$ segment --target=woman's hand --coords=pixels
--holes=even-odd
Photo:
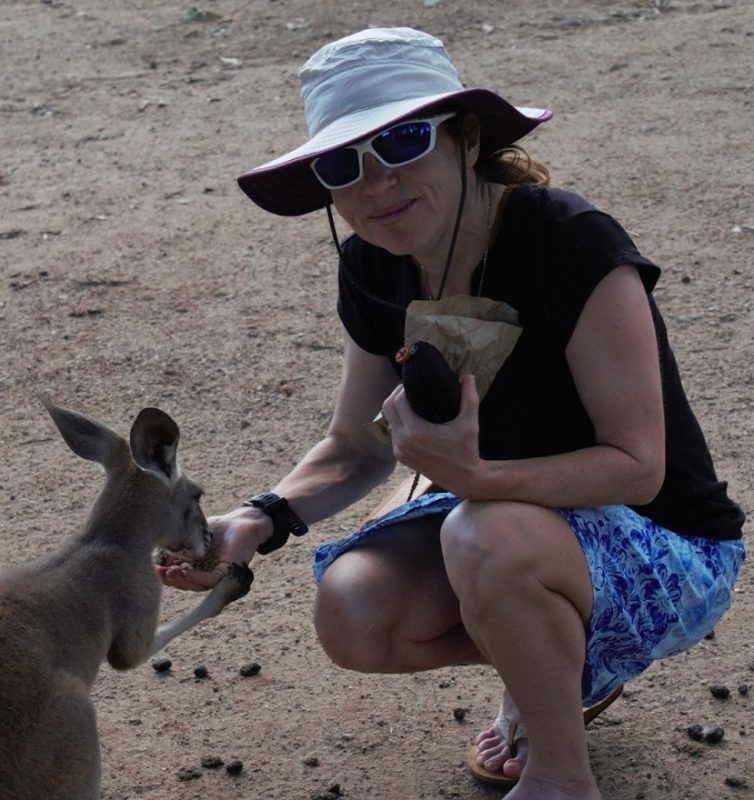
[[[382,408],[383,414],[389,425],[394,456],[401,463],[425,476],[448,491],[462,497],[470,495],[474,475],[480,463],[478,444],[479,429],[478,414],[480,402],[474,377],[466,374],[462,380],[461,406],[458,416],[450,422],[440,425],[428,422],[414,413],[402,386],[398,386],[385,401]]]
[[[259,545],[272,536],[273,528],[271,519],[257,508],[242,507],[223,515],[209,518],[208,522],[213,533],[211,552],[217,559],[217,565],[210,570],[198,570],[187,563],[156,567],[156,571],[165,585],[185,590],[204,591],[212,588],[227,573],[231,563],[250,563]]]

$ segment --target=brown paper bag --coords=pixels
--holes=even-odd
[[[435,301],[414,300],[408,305],[405,324],[405,345],[420,341],[425,341],[435,346],[443,355],[459,379],[466,374],[475,374],[480,399],[484,398],[492,382],[515,346],[522,331],[518,321],[518,313],[506,303],[480,297],[457,295]]]
[[[516,310],[505,303],[482,297],[458,295],[434,301],[414,300],[407,307],[404,342],[407,347],[418,341],[428,342],[439,350],[459,379],[466,374],[475,375],[480,400],[484,398],[495,377],[514,348],[522,331]],[[385,442],[389,442],[389,430],[381,414],[369,425],[372,432]]]

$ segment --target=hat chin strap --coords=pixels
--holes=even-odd
[[[461,192],[458,209],[447,256],[436,300],[441,298],[451,265],[464,208],[467,191],[467,179],[465,165],[465,138],[462,131],[459,140],[459,160],[461,175]],[[343,273],[350,284],[367,298],[382,305],[402,311],[406,311],[406,307],[378,297],[360,285],[346,267],[344,254],[337,235],[332,210],[332,202],[327,202],[326,207],[326,212],[333,241],[340,260],[343,265]]]

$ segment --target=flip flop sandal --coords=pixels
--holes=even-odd
[[[467,766],[472,775],[481,781],[494,785],[512,787],[518,782],[519,778],[506,775],[501,771],[493,772],[476,762],[476,745],[472,744],[467,753]],[[622,694],[623,686],[619,686],[605,698],[597,703],[583,710],[584,725],[586,726],[613,703]],[[510,723],[505,741],[515,758],[515,744],[517,740],[527,737],[526,730],[523,724]]]

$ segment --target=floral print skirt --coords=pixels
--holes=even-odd
[[[587,648],[582,679],[583,702],[586,707],[607,696],[612,690],[642,673],[653,662],[688,650],[710,632],[730,606],[735,580],[745,557],[743,540],[721,541],[681,536],[660,526],[622,504],[587,508],[559,510],[577,537],[588,563],[593,589],[593,610],[587,632]],[[329,565],[342,554],[388,526],[431,515],[445,515],[461,501],[449,492],[424,495],[401,506],[340,541],[320,545],[315,552],[313,570],[317,584]]]

